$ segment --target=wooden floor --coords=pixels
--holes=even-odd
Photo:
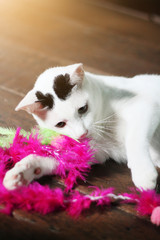
[[[20,126],[26,129],[30,129],[35,123],[30,116],[23,112],[16,113],[14,109],[26,92],[31,89],[36,78],[43,70],[52,66],[72,64],[78,62],[83,62],[86,70],[100,73],[131,76],[142,73],[160,73],[160,25],[147,21],[147,16],[143,17],[143,14],[131,14],[127,12],[122,13],[117,6],[111,8],[104,0],[20,0],[0,0],[0,100],[1,104],[0,109],[0,125],[14,127]],[[37,214],[31,214],[18,210],[14,211],[13,216],[11,217],[0,214],[0,239],[80,239],[97,239],[101,240],[110,239],[160,239],[160,227],[153,226],[147,218],[143,218],[138,216],[133,206],[124,206],[120,205],[108,210],[103,211],[93,210],[83,217],[76,221],[73,220],[64,213],[55,213],[44,216]],[[102,166],[98,166],[93,167],[86,184],[82,184],[77,188],[86,194],[87,190],[87,184],[107,187],[114,186],[117,192],[121,192],[128,191],[128,188],[133,186],[130,175],[130,171],[123,165],[120,166],[111,161]],[[63,186],[63,183],[55,177],[51,178],[46,178],[45,181],[53,186]]]

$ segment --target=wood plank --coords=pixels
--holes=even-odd
[[[10,216],[4,215],[5,214],[0,214],[0,236],[1,240],[8,240],[12,239],[21,240],[26,240],[31,239],[29,240],[47,239],[53,239],[55,236],[54,231],[48,231],[48,228],[46,228],[44,222],[39,222],[38,224],[34,224],[34,222],[20,221]],[[56,239],[63,239],[59,236],[56,236]]]
[[[107,188],[110,187],[115,187],[116,194],[117,193],[123,192],[129,190],[129,188],[133,188],[134,186],[131,179],[131,175],[130,171],[126,165],[127,164],[118,164],[112,160],[109,160],[105,162],[107,163],[101,165],[99,164],[92,167],[92,170],[87,179],[88,184],[95,186]]]
[[[0,66],[0,89],[7,91],[12,92],[22,97],[33,87],[37,77],[45,70],[48,68],[55,66],[68,65],[74,63],[68,60],[55,58],[56,57],[50,57],[44,54],[22,45],[15,45],[12,41],[8,40],[0,39],[0,46],[2,46],[0,53],[1,56],[4,60]],[[89,66],[85,66],[87,71],[93,71],[96,73],[103,74],[105,73],[97,69],[93,69]],[[9,70],[7,69],[10,65]],[[5,55],[5,60],[4,58]]]
[[[10,93],[8,91],[2,90],[0,88],[0,100],[1,104],[0,111],[0,126],[9,127],[15,127],[15,128],[19,126],[27,130],[28,130],[34,126],[35,124],[35,122],[31,116],[24,112],[15,112],[14,110],[21,98],[21,96],[17,96],[16,94]]]
[[[56,237],[62,237],[62,239],[95,239],[99,240],[106,239],[127,239],[127,240],[131,239],[135,240],[136,239],[145,239],[150,240],[152,235],[152,239],[157,240],[159,239],[160,229],[151,224],[150,222],[143,219],[138,218],[115,208],[108,209],[108,208],[103,211],[99,209],[98,212],[97,207],[93,207],[92,212],[89,212],[82,216],[77,220],[74,220],[66,215],[66,213],[58,213],[50,214],[46,216],[42,216],[35,214],[33,215],[17,210],[16,214],[16,218],[21,222],[28,222],[29,218],[35,225],[42,226],[50,232],[52,229]]]
[[[148,23],[143,21],[112,12],[104,8],[93,6],[90,1],[86,3],[78,1],[64,1],[60,1],[60,4],[50,1],[46,3],[41,1],[33,3],[33,1],[15,1],[13,6],[11,2],[7,3],[3,3],[1,10],[1,19],[0,28],[4,39],[11,39],[15,45],[23,45],[40,52],[44,53],[48,56],[53,56],[62,59],[67,59],[73,62],[83,62],[85,64],[113,74],[130,75],[141,73],[159,73],[159,63],[160,57],[159,50],[159,45],[160,35],[159,26],[152,23]],[[9,3],[13,7],[10,9],[7,8]],[[36,5],[36,12],[33,10]],[[57,9],[53,15],[53,10]],[[45,11],[41,11],[44,7]]]

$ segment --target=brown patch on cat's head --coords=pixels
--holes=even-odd
[[[54,100],[53,95],[49,94],[50,93],[44,94],[42,92],[38,91],[36,93],[37,101],[35,103],[40,105],[35,109],[33,113],[43,120],[45,120],[47,115],[47,111],[48,109],[50,110],[52,109],[54,104]]]
[[[47,106],[47,109],[52,109],[54,104],[54,99],[52,94],[46,93],[48,94],[43,94],[42,92],[38,91],[36,92],[36,96],[38,100],[36,102],[42,103],[41,104],[43,108],[46,108]]]
[[[70,94],[72,90],[72,89],[75,85],[76,84],[71,84],[70,81],[70,76],[69,74],[61,75],[63,74],[59,75],[55,78],[53,88],[55,92],[58,97],[59,98],[63,100],[65,100]]]

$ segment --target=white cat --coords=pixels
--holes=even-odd
[[[75,64],[69,66],[52,68],[47,70],[38,77],[34,87],[17,106],[16,110],[25,110],[31,114],[40,126],[55,130],[62,134],[66,134],[74,138],[80,139],[86,137],[92,137],[92,145],[98,149],[96,156],[97,160],[102,164],[109,156],[118,162],[125,162],[131,170],[132,180],[137,187],[147,189],[153,189],[156,185],[157,175],[156,166],[160,167],[160,92],[160,76],[156,75],[139,75],[132,78],[118,77],[97,75],[86,72],[84,72],[82,64]],[[46,158],[45,160],[35,155],[31,155],[16,164],[14,168],[7,172],[3,182],[5,187],[9,189],[13,189],[24,184],[27,184],[34,179],[46,174],[51,174],[56,168],[58,163],[52,159]]]

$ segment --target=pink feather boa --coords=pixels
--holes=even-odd
[[[66,210],[72,217],[78,217],[84,210],[89,209],[92,203],[96,203],[97,206],[109,206],[113,200],[119,200],[123,203],[133,202],[137,207],[137,211],[142,215],[151,215],[151,222],[159,226],[160,224],[160,196],[153,190],[145,191],[135,190],[130,193],[126,193],[115,195],[113,188],[101,189],[95,186],[92,193],[88,195],[84,195],[73,189],[74,184],[77,184],[77,179],[80,179],[84,181],[87,174],[91,168],[90,163],[95,162],[94,157],[95,150],[91,149],[89,144],[89,140],[85,140],[80,143],[66,136],[57,137],[50,145],[42,145],[38,134],[29,136],[29,138],[22,136],[20,132],[20,128],[18,128],[13,141],[9,148],[0,148],[0,203],[3,207],[0,211],[10,215],[14,209],[21,209],[34,212],[38,212],[42,214],[46,214],[58,210]],[[59,188],[52,189],[47,186],[43,186],[36,182],[31,183],[29,186],[24,186],[15,190],[8,191],[2,184],[5,173],[15,165],[14,164],[30,154],[36,154],[40,156],[44,156],[56,158],[59,162],[59,165],[56,171],[56,174],[63,178],[66,186],[65,191]]]

